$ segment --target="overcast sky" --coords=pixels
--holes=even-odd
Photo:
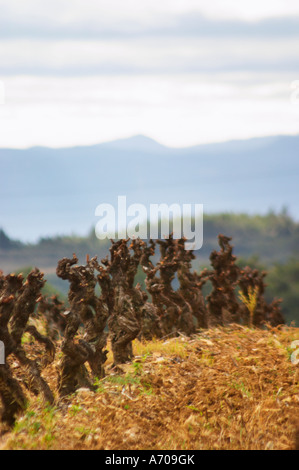
[[[299,79],[299,0],[234,0],[125,0],[54,0],[46,2],[41,0],[0,0],[0,96],[5,88],[5,102],[0,107],[0,147],[26,147],[35,145],[60,146],[87,145],[137,134],[144,134],[172,147],[266,135],[299,133],[299,103],[291,102],[292,83]]]

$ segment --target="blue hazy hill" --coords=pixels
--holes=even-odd
[[[92,146],[55,149],[40,147],[35,147],[23,150],[9,149],[0,149],[0,225],[11,237],[23,240],[34,240],[41,236],[70,233],[86,234],[97,221],[94,212],[97,205],[106,202],[117,205],[117,195],[126,195],[128,204],[139,203],[147,204],[154,203],[203,203],[205,213],[229,211],[253,213],[266,213],[269,209],[278,210],[287,205],[292,216],[299,220],[299,136],[279,136],[196,146],[188,148],[176,149],[168,148],[143,135],[130,138]]]

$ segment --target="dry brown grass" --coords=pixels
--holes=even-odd
[[[160,450],[233,449],[292,449],[295,445],[296,426],[299,420],[299,366],[292,364],[290,357],[292,341],[299,339],[299,328],[286,328],[281,329],[257,330],[235,325],[228,328],[219,328],[203,331],[192,339],[180,338],[144,343],[134,342],[134,350],[136,355],[134,363],[125,365],[117,370],[109,368],[111,353],[106,364],[107,378],[98,382],[97,393],[82,389],[65,401],[52,408],[45,407],[38,398],[31,397],[25,415],[19,419],[13,431],[4,435],[0,442],[2,449],[76,449],[137,450],[141,449]],[[46,369],[44,374],[53,389],[56,379],[55,363]]]

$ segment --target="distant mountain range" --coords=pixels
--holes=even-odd
[[[205,213],[230,212],[266,213],[270,209],[279,210],[285,205],[295,218],[299,220],[299,136],[284,136],[257,138],[248,140],[204,145],[179,149],[167,148],[144,136],[136,136],[131,138],[92,146],[55,149],[36,147],[24,150],[0,149],[0,225],[12,238],[32,241],[41,236],[72,233],[85,235],[97,221],[94,212],[98,204],[106,202],[117,206],[117,195],[126,195],[128,204],[135,203],[149,204],[154,203],[203,203]]]

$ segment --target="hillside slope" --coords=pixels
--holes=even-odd
[[[135,362],[111,369],[111,353],[105,366],[107,374],[105,378],[97,383],[97,392],[92,392],[87,389],[81,389],[70,398],[57,404],[56,408],[47,408],[36,398],[30,396],[30,403],[25,416],[18,421],[13,432],[3,435],[1,442],[1,449],[84,449],[129,450],[148,449],[152,450],[239,449],[294,449],[296,429],[299,422],[299,366],[292,363],[290,359],[292,341],[299,339],[299,329],[285,327],[281,329],[254,330],[234,325],[228,328],[213,329],[202,332],[190,339],[182,337],[156,342],[134,343]],[[44,373],[53,390],[56,382],[55,364],[48,367]]]

